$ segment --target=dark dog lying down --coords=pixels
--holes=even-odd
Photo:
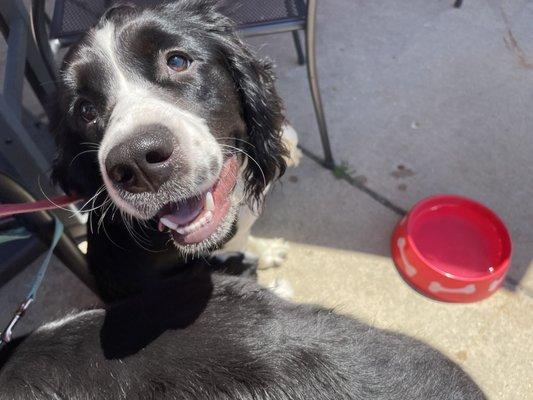
[[[106,310],[99,309],[82,312],[44,326],[19,343],[13,343],[2,356],[9,359],[0,370],[0,399],[238,399],[469,399],[483,399],[484,395],[472,380],[456,365],[435,350],[415,340],[398,334],[377,329],[317,306],[292,304],[247,279],[205,272],[195,267],[187,278],[167,280],[143,295],[111,306]]]

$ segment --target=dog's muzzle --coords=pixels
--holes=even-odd
[[[154,202],[159,203],[152,216],[156,218],[160,231],[169,230],[175,242],[182,245],[197,244],[211,237],[217,230],[226,217],[232,205],[231,195],[235,186],[238,173],[238,161],[235,155],[226,158],[219,173],[206,182],[209,186],[202,184],[199,176],[191,180],[190,169],[175,135],[165,126],[158,124],[150,124],[138,127],[123,141],[113,146],[108,152],[104,162],[106,174],[109,182],[120,196],[133,196],[141,202]],[[168,187],[182,185],[186,192],[174,191]],[[151,200],[147,200],[143,194],[150,195]],[[188,191],[188,198],[182,195]],[[169,202],[168,198],[175,199]]]

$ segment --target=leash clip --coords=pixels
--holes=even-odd
[[[12,332],[14,328],[20,320],[24,315],[29,306],[33,301],[32,297],[25,300],[21,303],[10,321],[7,326],[4,330],[0,335],[0,347],[10,342],[12,338]]]
[[[19,306],[7,326],[1,334],[0,332],[0,348],[1,348],[12,339],[12,333],[15,326],[24,315],[26,311],[35,298],[38,290],[41,284],[47,269],[54,250],[63,233],[63,225],[60,220],[54,217],[54,232],[51,245],[48,250],[39,268],[28,293],[25,299]]]

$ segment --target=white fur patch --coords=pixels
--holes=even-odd
[[[250,236],[248,240],[248,251],[258,256],[259,260],[259,269],[266,269],[280,266],[286,258],[289,250],[289,245],[285,240],[280,238],[268,239],[258,238]]]
[[[292,286],[288,280],[281,278],[277,278],[268,285],[267,284],[267,288],[280,297],[287,300],[291,300],[294,295],[294,290]]]
[[[285,145],[289,151],[289,155],[286,161],[288,167],[298,166],[299,165],[302,154],[301,150],[297,147],[298,143],[298,135],[296,131],[293,126],[289,124],[285,124],[282,129],[282,139]]]

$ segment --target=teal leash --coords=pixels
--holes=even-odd
[[[31,237],[31,234],[23,227],[19,227],[10,230],[0,236],[0,245],[6,243],[13,241],[18,240],[26,239]]]
[[[55,248],[57,245],[62,235],[64,228],[62,223],[58,218],[54,217],[55,227],[52,242],[43,260],[40,265],[34,278],[29,291],[25,298],[20,304],[5,329],[0,334],[0,349],[6,344],[10,342],[12,338],[14,328],[24,315],[31,303],[35,300],[37,292],[43,280],[46,273]],[[27,233],[21,231],[17,231],[0,238],[0,243],[5,243],[9,241],[23,239],[28,237]]]

